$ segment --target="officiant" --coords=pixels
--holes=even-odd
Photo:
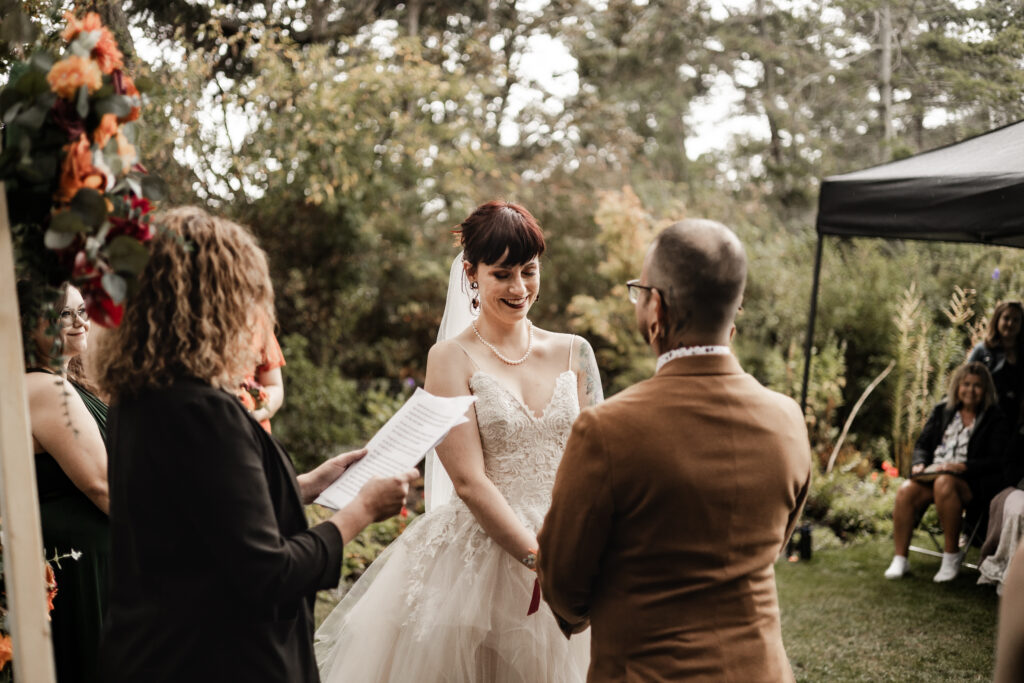
[[[236,387],[255,364],[252,326],[259,320],[273,320],[273,294],[264,253],[244,228],[195,208],[176,208],[156,217],[151,255],[121,323],[100,341],[97,379],[113,399],[108,422],[112,545],[110,602],[100,658],[106,682],[317,682],[312,642],[315,591],[338,585],[343,546],[368,524],[399,512],[416,471],[369,481],[351,502],[325,522],[308,529],[303,508],[365,452],[358,451],[337,456],[308,474],[296,476],[286,453],[234,397]]]

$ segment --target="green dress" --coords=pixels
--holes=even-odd
[[[69,554],[73,550],[83,553],[78,560],[67,558],[60,560],[60,566],[54,566],[58,590],[51,615],[52,633],[58,683],[92,682],[99,681],[97,668],[98,651],[109,588],[110,527],[108,518],[70,479],[51,455],[44,452],[35,454],[35,464],[45,553],[47,558]],[[106,443],[107,405],[79,384],[71,382],[96,422]]]

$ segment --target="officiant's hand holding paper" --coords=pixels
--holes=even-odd
[[[368,449],[364,448],[339,454],[327,460],[311,471],[297,476],[303,505],[309,505],[333,482],[339,478],[349,467],[366,455]]]
[[[350,541],[370,523],[384,520],[397,514],[403,506],[409,490],[409,484],[419,476],[418,469],[411,469],[402,473],[387,477],[374,477],[363,485],[353,500],[332,515],[329,521],[337,527],[344,542]]]
[[[367,455],[350,466],[316,498],[316,503],[338,510],[354,500],[362,487],[374,477],[388,477],[407,471],[421,460],[427,452],[443,439],[453,427],[467,421],[465,414],[476,399],[472,396],[437,397],[419,388],[367,444]]]

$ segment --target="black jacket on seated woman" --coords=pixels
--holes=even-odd
[[[916,443],[912,458],[911,477],[904,481],[897,490],[893,512],[894,556],[884,575],[888,579],[899,579],[909,572],[908,554],[913,529],[919,516],[934,502],[943,534],[942,565],[932,580],[939,583],[953,580],[959,572],[963,554],[959,544],[963,512],[967,512],[969,522],[979,519],[987,511],[988,503],[1005,484],[1004,461],[1006,434],[1006,421],[998,405],[997,393],[989,370],[981,362],[968,362],[958,367],[952,374],[948,383],[946,400],[935,407]]]
[[[992,405],[978,416],[968,443],[966,458],[966,470],[960,475],[967,483],[974,497],[968,508],[968,514],[985,511],[991,498],[1007,485],[1005,450],[1008,424],[1002,411],[997,405]],[[912,457],[912,465],[922,464],[927,467],[932,464],[936,449],[940,444],[947,428],[954,417],[959,406],[944,401],[935,406],[915,445]]]

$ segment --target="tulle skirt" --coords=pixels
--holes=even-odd
[[[534,614],[527,617],[535,576],[487,537],[467,507],[457,500],[416,519],[402,535],[388,547],[339,603],[316,633],[316,655],[323,683],[415,682],[476,683],[583,683],[589,663],[590,631],[565,639],[546,603]],[[543,510],[526,510],[519,515],[530,528],[538,527]]]

